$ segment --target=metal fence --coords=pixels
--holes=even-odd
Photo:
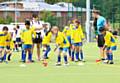
[[[102,3],[103,0],[98,0],[98,3],[93,4],[95,3],[91,2],[92,9],[93,8],[100,10],[102,15],[105,16],[108,21],[110,21],[111,24],[114,29],[117,28],[119,29],[120,27],[120,0],[119,1],[118,3],[113,3],[116,1],[112,0],[105,0],[108,1],[112,1],[112,4],[107,4],[107,5],[109,8],[108,10],[106,7],[106,4]],[[102,5],[98,6],[100,5],[98,5],[100,1],[101,1]],[[109,12],[106,12],[107,9]]]

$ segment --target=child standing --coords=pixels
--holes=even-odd
[[[30,21],[26,20],[25,23],[25,27],[21,32],[21,37],[23,44],[23,50],[24,52],[22,54],[22,62],[26,62],[26,54],[28,51],[28,62],[33,62],[32,57],[32,47],[33,43],[32,38],[33,36],[36,37],[36,34],[33,27],[31,29],[30,25]]]

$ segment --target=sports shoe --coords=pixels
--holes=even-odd
[[[69,64],[70,63],[66,62],[65,61],[64,66],[68,66]]]
[[[34,63],[36,61],[32,60],[28,60],[27,63]]]
[[[79,60],[75,60],[75,62],[79,62]]]
[[[104,60],[103,62],[104,64],[108,64],[109,62],[109,60]]]
[[[108,63],[110,64],[114,64],[114,62],[112,61],[110,62]]]
[[[57,61],[56,66],[61,66],[61,64],[62,63],[58,62]]]
[[[45,59],[49,59],[49,57],[45,57]]]
[[[74,61],[74,58],[71,58],[71,61]]]
[[[102,61],[107,60],[105,58],[101,58]]]
[[[26,61],[25,60],[21,60],[20,62],[25,63]]]

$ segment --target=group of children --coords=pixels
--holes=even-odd
[[[80,62],[78,61],[84,62],[84,57],[82,49],[82,42],[85,37],[84,36],[82,28],[79,21],[77,19],[73,20],[70,24],[69,22],[68,26],[65,26],[64,30],[61,32],[57,26],[53,26],[51,29],[46,35],[43,40],[42,44],[44,48],[43,52],[44,56],[43,54],[44,58],[44,62],[42,63],[47,64],[46,59],[46,57],[49,55],[47,55],[50,50],[50,43],[53,41],[55,41],[56,45],[56,48],[54,50],[55,52],[58,48],[58,54],[57,54],[58,56],[56,65],[58,66],[62,65],[61,62],[61,57],[64,57],[64,65],[68,65],[69,64],[68,59],[69,58],[72,60],[70,61]]]
[[[79,62],[80,61],[84,61],[84,58],[82,48],[82,40],[84,39],[84,35],[79,21],[76,19],[75,19],[67,26],[66,26],[62,32],[58,29],[60,28],[56,26],[54,26],[47,32],[46,32],[44,37],[42,41],[43,55],[43,64],[47,64],[46,59],[48,59],[48,53],[49,53],[51,49],[50,47],[50,43],[55,43],[56,47],[54,50],[55,52],[58,49],[57,64],[55,65],[61,65],[61,57],[64,56],[65,65],[68,65],[68,57],[73,61]],[[30,21],[26,20],[25,23],[25,28],[22,29],[20,33],[21,40],[22,44],[21,61],[24,62],[34,62],[34,60],[32,58],[33,53],[32,52],[33,42],[33,38],[36,38],[36,34],[34,26],[31,26]],[[5,26],[1,32],[0,33],[0,62],[6,61],[6,55],[9,54],[8,57],[9,62],[12,52],[13,47],[14,49],[14,45],[13,41],[12,36],[9,32],[8,27]],[[28,60],[26,60],[26,56],[28,53]],[[68,55],[69,53],[69,57]]]
[[[68,25],[64,27],[63,31],[60,31],[58,26],[53,26],[50,30],[46,32],[44,37],[42,41],[43,55],[43,64],[46,65],[47,65],[47,60],[45,59],[48,59],[48,55],[51,50],[50,43],[55,43],[56,47],[55,46],[54,52],[58,50],[57,55],[57,61],[56,66],[60,66],[62,65],[61,60],[62,56],[64,59],[64,65],[69,65],[69,58],[71,61],[80,62],[85,62],[84,57],[83,51],[82,49],[83,43],[82,43],[85,38],[82,27],[81,27],[80,23],[76,18],[69,23],[68,24]],[[33,38],[36,38],[36,34],[34,26],[31,26],[30,22],[31,21],[27,20],[25,22],[25,28],[22,29],[20,33],[21,40],[22,44],[21,61],[25,63],[26,62],[34,62],[33,58],[32,60],[33,51],[32,53],[33,43]],[[9,62],[11,60],[12,50],[14,47],[14,45],[11,33],[9,33],[8,27],[5,26],[1,32],[0,33],[0,62],[6,61],[6,56]],[[115,50],[116,50],[116,33],[112,34],[112,33],[108,31],[103,27],[104,28],[100,28],[99,32],[100,31],[104,36],[105,43],[103,49],[106,53],[106,60],[105,58],[104,62],[107,63],[113,64],[113,55],[112,51]],[[28,58],[26,61],[26,57],[28,53]]]

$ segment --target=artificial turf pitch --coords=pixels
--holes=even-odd
[[[7,64],[5,63],[1,63],[0,66],[0,83],[120,83],[120,51],[119,47],[118,49],[114,54],[114,58],[115,64],[113,65],[108,65],[100,63],[96,63],[95,61],[98,57],[99,59],[98,49],[95,43],[88,43],[90,44],[85,44],[83,49],[84,49],[85,58],[86,62],[82,66],[78,66],[78,63],[72,62],[71,61],[69,66],[65,66],[57,67],[55,65],[57,57],[56,53],[52,52],[50,54],[50,59],[47,61],[49,62],[47,67],[44,67],[42,64],[42,62],[37,62],[29,64],[25,63],[26,67],[22,67],[19,65],[23,64],[19,62],[20,58],[20,53],[18,53],[14,52],[13,54],[12,61]],[[34,55],[35,56],[36,52]],[[35,60],[35,57],[34,58]]]

